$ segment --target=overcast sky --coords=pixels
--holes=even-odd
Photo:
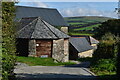
[[[28,6],[37,7],[52,8],[56,8],[62,15],[62,16],[66,17],[81,16],[98,16],[113,17],[117,17],[117,16],[116,12],[114,12],[116,7],[118,6],[117,1],[119,0],[79,0],[79,2],[76,2],[75,1],[75,0],[74,1],[74,2],[50,2],[52,0],[49,0],[49,2],[43,2],[42,0],[22,0],[16,5]],[[103,2],[96,2],[98,1],[105,1]],[[55,0],[58,1],[63,1],[61,0]],[[80,2],[81,1],[87,1],[85,2]],[[46,1],[48,0],[44,0]],[[74,0],[72,0],[70,0],[72,1]]]

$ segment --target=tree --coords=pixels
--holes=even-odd
[[[118,49],[118,45],[117,45],[120,40],[120,38],[118,36],[114,36],[116,35],[109,33],[105,33],[107,34],[103,35],[98,46],[98,49],[96,50],[94,56],[93,54],[94,57],[99,59],[103,58],[104,59],[108,59],[117,58]]]
[[[117,36],[118,35],[120,35],[120,19],[111,19],[113,20],[109,20],[107,21],[102,23],[99,27],[94,30],[94,32],[96,32],[94,37],[98,38],[96,39],[101,39],[102,36],[106,34],[104,33],[109,33],[109,32]]]
[[[15,32],[15,25],[14,21],[15,13],[15,8],[14,4],[16,3],[13,2],[2,2],[2,40],[3,38],[2,43],[2,80],[11,80],[12,75],[13,77],[13,73],[15,62],[15,54],[16,50],[15,45],[15,34],[14,36]]]
[[[94,30],[96,33],[94,37],[98,38],[96,39],[101,39],[102,36],[109,32],[117,36],[120,36],[120,19],[112,19],[114,20],[109,20],[105,22],[102,23],[99,27]],[[120,41],[119,39],[117,43],[118,49],[117,54],[118,52],[117,61],[117,75],[120,76]]]

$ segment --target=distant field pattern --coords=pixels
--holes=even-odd
[[[69,25],[69,33],[74,35],[75,34],[79,34],[80,35],[85,34],[89,35],[90,34],[94,34],[94,32],[93,32],[95,28],[96,28],[101,25],[101,23],[106,21],[112,18],[105,17],[91,16],[83,16],[81,17],[65,17],[65,19]]]

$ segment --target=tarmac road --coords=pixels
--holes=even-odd
[[[97,80],[95,75],[90,71],[89,70],[88,68],[82,67],[77,64],[77,66],[27,66],[17,67],[14,71],[16,74],[17,80]]]

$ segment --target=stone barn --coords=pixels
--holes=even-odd
[[[26,17],[28,18],[22,18],[20,21],[19,20],[20,24],[17,29],[17,52],[18,52],[20,56],[26,56],[43,57],[51,57],[58,61],[63,62],[67,62],[69,59],[69,40],[68,42],[69,37],[68,35],[51,25],[44,20],[40,17]]]
[[[69,40],[69,44],[70,42],[69,47],[69,59],[71,60],[75,60],[79,58],[90,57],[92,57],[93,51],[94,51],[92,47],[89,43],[87,39],[84,37],[71,37]]]

